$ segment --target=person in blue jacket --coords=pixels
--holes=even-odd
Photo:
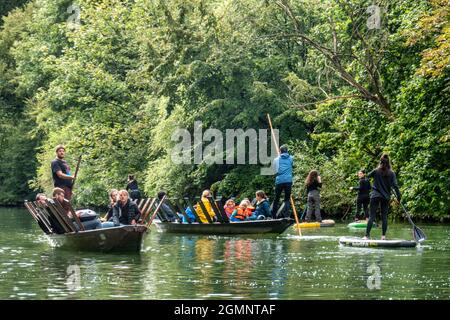
[[[275,182],[275,196],[273,204],[272,213],[273,218],[276,218],[277,213],[279,206],[279,201],[282,193],[284,190],[284,200],[285,206],[283,211],[282,216],[288,216],[290,206],[289,202],[292,190],[293,176],[293,157],[289,155],[288,150],[286,146],[280,146],[280,156],[274,159],[273,164],[273,169],[275,173],[276,177]]]

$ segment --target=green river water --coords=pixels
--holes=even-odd
[[[387,249],[342,247],[338,243],[338,237],[345,235],[363,236],[362,231],[351,231],[343,223],[331,228],[304,230],[301,240],[292,227],[280,236],[195,236],[160,234],[154,226],[145,240],[143,252],[139,254],[98,254],[66,251],[50,247],[46,237],[25,209],[10,209],[0,208],[0,299],[342,299],[450,299],[450,226],[437,224],[418,225],[428,235],[428,240],[418,248]],[[411,228],[409,224],[389,224],[388,238],[412,239]],[[379,237],[381,229],[377,228],[372,231],[373,237]]]

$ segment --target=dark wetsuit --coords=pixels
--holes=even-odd
[[[359,180],[359,185],[358,187],[354,187],[353,190],[357,190],[358,191],[357,200],[357,206],[356,216],[357,218],[360,214],[361,210],[365,211],[364,212],[364,216],[366,219],[369,218],[369,209],[370,195],[371,185],[369,180],[365,177],[364,177]]]
[[[376,169],[369,173],[367,178],[373,178],[374,180],[372,191],[370,195],[370,217],[367,226],[366,232],[366,236],[369,237],[372,226],[376,216],[376,212],[378,208],[380,208],[382,220],[382,235],[385,235],[387,230],[387,216],[389,208],[389,201],[391,197],[391,189],[393,189],[396,193],[397,198],[400,202],[401,196],[397,183],[396,176],[394,172],[390,170],[384,174],[382,173],[380,169]]]

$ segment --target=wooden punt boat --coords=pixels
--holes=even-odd
[[[208,223],[190,223],[168,222],[164,222],[155,220],[156,227],[161,231],[169,233],[194,234],[232,235],[249,234],[281,234],[290,226],[294,223],[294,220],[289,218],[284,218],[280,219],[264,220],[223,223],[218,222]]]
[[[116,227],[84,231],[62,234],[55,234],[47,235],[51,245],[55,247],[72,250],[81,251],[110,252],[140,252],[141,250],[143,241],[147,232],[147,227],[143,225],[129,225]]]
[[[129,225],[110,228],[104,228],[92,230],[85,230],[79,219],[71,220],[67,213],[57,201],[47,199],[45,203],[31,202],[25,202],[25,206],[47,236],[51,245],[58,248],[82,251],[111,252],[140,252],[144,238],[148,231],[148,226],[144,225]],[[69,211],[72,212],[72,216],[76,217],[75,211],[68,203]]]

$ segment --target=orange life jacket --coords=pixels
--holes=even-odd
[[[237,219],[241,220],[245,220],[248,216],[251,216],[252,212],[253,211],[249,208],[244,209],[241,207],[236,207],[236,213],[234,217]]]
[[[236,207],[232,207],[224,206],[224,209],[229,219],[231,215],[234,212],[235,208]]]

